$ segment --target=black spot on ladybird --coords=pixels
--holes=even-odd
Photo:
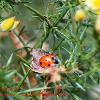
[[[47,65],[50,66],[50,64]]]
[[[40,65],[42,65],[42,62],[40,62]]]

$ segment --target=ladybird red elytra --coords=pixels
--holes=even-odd
[[[41,73],[47,70],[52,67],[54,67],[57,63],[58,65],[58,59],[56,55],[54,54],[52,54],[48,52],[46,52],[42,50],[34,50],[32,53],[32,59],[31,66],[34,71]]]

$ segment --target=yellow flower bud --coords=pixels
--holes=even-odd
[[[19,24],[20,22],[15,20],[15,17],[10,17],[12,18],[5,19],[5,20],[1,22],[0,26],[0,30],[3,31],[7,31],[15,29]]]
[[[2,32],[3,31],[9,31],[12,27],[14,25],[15,17],[10,17],[12,18],[5,19],[3,22],[2,21],[0,26],[2,27],[0,27]]]
[[[86,0],[85,4],[92,10],[96,12],[96,14],[100,14],[100,0]]]
[[[95,24],[95,29],[99,34],[100,32],[100,16],[97,16],[97,18]]]
[[[85,20],[86,16],[84,11],[80,9],[81,10],[77,10],[75,14],[75,21],[77,21],[77,22]]]

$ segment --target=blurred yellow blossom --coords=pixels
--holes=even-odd
[[[100,0],[86,0],[85,3],[90,9],[94,11],[98,14],[100,14]]]
[[[75,16],[75,21],[77,21],[77,22],[85,20],[86,16],[85,12],[82,10],[80,9],[76,11]]]

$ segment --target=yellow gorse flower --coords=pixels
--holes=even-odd
[[[100,14],[100,0],[86,0],[85,3],[90,9],[94,11],[98,14]]]
[[[76,11],[75,16],[75,21],[79,22],[85,20],[86,16],[85,12],[82,10],[80,9]]]
[[[0,30],[3,31],[7,31],[15,29],[19,24],[19,21],[14,20],[17,18],[13,17],[10,17],[12,18],[8,18],[1,22],[0,26]]]

